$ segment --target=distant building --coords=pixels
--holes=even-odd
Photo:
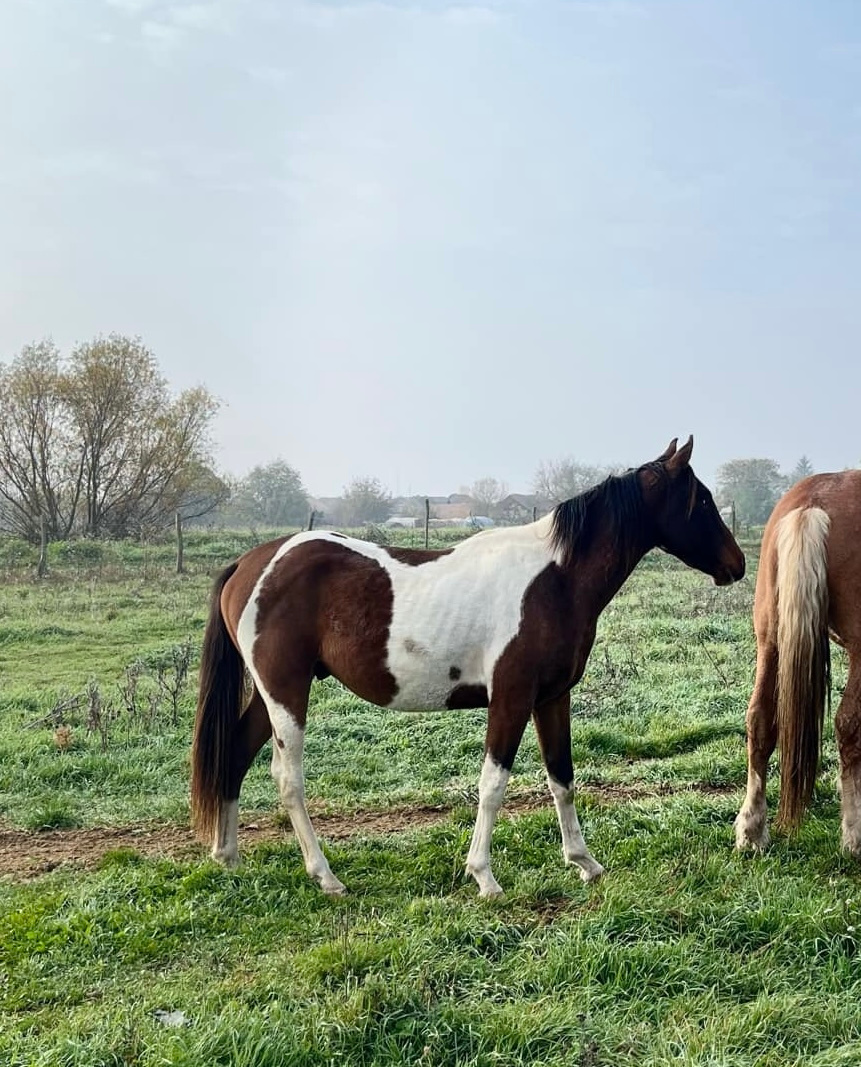
[[[493,516],[498,521],[511,524],[523,524],[533,521],[533,517],[540,517],[548,513],[554,507],[552,502],[534,494],[527,494],[511,493],[496,505],[493,510]]]

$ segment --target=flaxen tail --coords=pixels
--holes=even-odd
[[[223,588],[238,566],[235,562],[217,578],[213,589],[210,613],[204,636],[200,668],[199,693],[191,760],[191,801],[192,825],[203,840],[211,840],[217,828],[221,801],[227,799],[231,781],[231,742],[240,715],[245,683],[244,665],[239,652],[233,644],[222,616],[220,602]]]
[[[818,508],[798,508],[784,516],[777,528],[778,662],[777,695],[777,717],[781,772],[781,785],[778,823],[787,829],[797,828],[812,797],[819,762],[822,728],[826,703],[830,703],[830,659],[826,544],[830,521],[826,512]]]

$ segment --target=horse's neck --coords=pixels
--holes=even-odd
[[[587,552],[576,557],[568,566],[576,598],[581,601],[584,596],[588,598],[597,617],[617,593],[643,557],[653,546],[638,529],[628,529],[618,538],[614,537],[613,531],[606,527],[596,534]]]

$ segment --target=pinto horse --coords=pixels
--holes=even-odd
[[[199,697],[192,756],[192,812],[200,836],[213,842],[212,857],[228,864],[237,863],[237,816],[240,785],[258,750],[272,736],[272,772],[302,851],[306,869],[326,893],[344,893],[320,847],[306,809],[302,765],[303,742],[311,681],[331,675],[362,698],[380,706],[412,711],[488,707],[488,715],[477,817],[466,865],[485,897],[502,892],[490,869],[490,838],[518,747],[530,715],[534,721],[561,830],[565,861],[577,866],[584,881],[596,880],[604,871],[584,843],[573,800],[573,772],[570,738],[570,689],[581,677],[594,640],[597,618],[647,551],[658,546],[725,585],[744,576],[745,558],[690,466],[692,439],[678,451],[675,440],[659,458],[560,504],[550,515],[523,527],[484,530],[451,549],[433,551],[381,546],[328,531],[306,532],[252,549],[217,578],[203,646]],[[240,715],[246,668],[253,684],[248,704]]]
[[[861,470],[817,474],[794,485],[777,503],[764,529],[755,596],[754,622],[757,644],[756,678],[747,714],[748,775],[746,796],[735,823],[737,848],[763,850],[769,845],[765,788],[768,760],[779,743],[781,777],[778,825],[787,830],[796,830],[811,799],[818,768],[825,706],[830,702],[830,638],[848,650],[849,671],[847,684],[834,722],[839,754],[843,847],[861,858]]]

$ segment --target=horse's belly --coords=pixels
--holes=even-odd
[[[399,710],[412,711],[439,710],[454,706],[482,706],[482,700],[470,705],[452,701],[453,694],[465,692],[465,687],[472,689],[484,688],[482,656],[475,653],[435,652],[427,648],[417,645],[389,658],[389,667],[398,688],[388,706]]]
[[[470,655],[433,654],[426,646],[411,641],[409,649],[401,649],[400,654],[375,663],[373,658],[333,655],[321,659],[314,671],[317,677],[333,676],[347,688],[362,699],[379,706],[406,711],[434,711],[452,708],[487,707],[487,695],[482,669],[482,656],[477,653]]]

